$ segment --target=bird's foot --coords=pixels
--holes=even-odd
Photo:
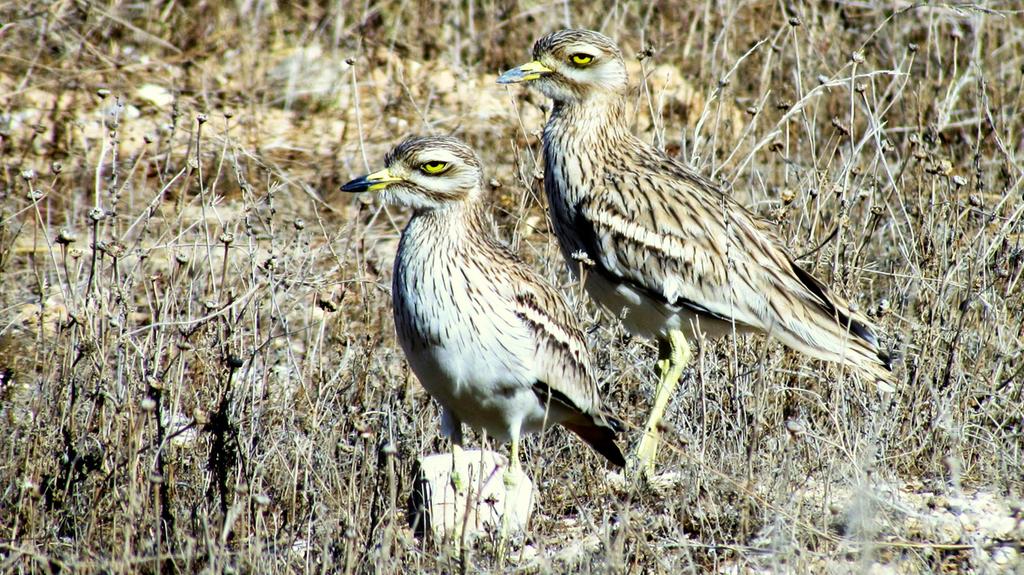
[[[666,472],[658,474],[652,472],[644,475],[644,483],[646,488],[658,495],[662,495],[673,489],[683,481],[683,474],[679,472]]]
[[[518,484],[518,473],[522,473],[514,469],[507,469],[503,474],[503,483],[505,487],[508,492],[514,492]]]
[[[620,493],[628,493],[649,492],[659,496],[665,494],[684,481],[683,473],[671,472],[656,473],[652,466],[641,467],[637,466],[631,466],[624,472],[609,471],[606,475],[606,482],[611,489]]]
[[[655,463],[659,445],[659,433],[657,429],[647,429],[643,435],[635,453],[628,458],[626,470],[627,476],[632,480],[653,476],[655,471]]]
[[[464,492],[465,484],[463,480],[462,475],[457,468],[453,467],[453,468],[450,474],[450,484],[452,487],[455,494],[460,494]]]

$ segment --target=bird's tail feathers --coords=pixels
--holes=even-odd
[[[597,421],[587,422],[564,422],[563,426],[575,434],[597,452],[613,464],[619,467],[624,467],[626,462],[623,454],[615,442],[617,420],[609,418],[607,423]]]
[[[824,284],[794,262],[789,260],[794,276],[806,291],[806,317],[779,318],[786,325],[782,339],[790,346],[812,356],[818,356],[829,361],[852,365],[873,378],[880,389],[892,391],[895,383],[889,355],[881,348],[873,329],[867,319],[850,309],[850,305],[841,297],[834,293]]]
[[[811,322],[803,322],[798,326],[785,326],[781,331],[786,332],[776,334],[788,346],[813,357],[836,363],[842,363],[855,368],[862,374],[870,377],[880,390],[891,392],[895,390],[896,381],[892,370],[890,357],[879,345],[870,327],[862,320],[854,316],[846,326],[833,317],[822,316]]]

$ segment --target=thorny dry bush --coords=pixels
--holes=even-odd
[[[568,24],[599,29],[620,40],[631,65],[638,134],[693,164],[778,227],[794,256],[874,318],[900,362],[897,392],[886,396],[839,371],[755,337],[704,343],[672,406],[660,468],[686,477],[668,494],[610,488],[601,461],[559,430],[528,440],[524,457],[541,496],[526,542],[509,564],[531,571],[847,570],[891,563],[904,572],[1009,569],[1019,557],[1024,425],[1022,171],[1024,22],[1014,1],[984,7],[876,2],[735,2],[586,5],[502,2],[428,3],[141,3],[35,0],[0,4],[0,132],[3,166],[0,176],[0,570],[20,572],[279,572],[495,570],[493,541],[484,540],[462,557],[410,534],[403,513],[415,457],[447,448],[438,437],[437,409],[409,373],[393,339],[389,295],[390,264],[405,214],[334,192],[340,183],[380,164],[384,150],[407,133],[454,132],[478,148],[489,166],[499,232],[568,293],[589,327],[608,402],[633,428],[622,444],[634,445],[652,393],[654,348],[599,316],[567,277],[547,231],[537,160],[545,102],[537,93],[494,86],[495,74],[526,59],[535,37]],[[982,496],[1000,500],[1010,525],[979,540],[966,524],[943,530],[929,522],[929,510],[962,513]]]

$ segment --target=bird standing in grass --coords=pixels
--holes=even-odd
[[[463,422],[501,442],[511,441],[511,473],[506,475],[506,484],[520,472],[519,445],[521,434],[539,431],[553,424],[561,424],[614,464],[622,467],[626,461],[614,441],[619,423],[603,412],[584,337],[566,303],[554,289],[493,236],[493,227],[485,209],[481,162],[471,148],[452,137],[418,137],[404,140],[386,155],[384,169],[343,185],[345,192],[381,191],[390,203],[411,207],[415,212],[402,234],[394,266],[393,303],[397,336],[410,365],[424,387],[443,406],[442,432],[452,440],[454,458],[459,458]]]
[[[630,332],[658,339],[660,376],[651,413],[636,453],[636,463],[646,474],[652,471],[658,443],[658,425],[691,353],[688,341],[701,333],[714,337],[730,333],[763,332],[810,356],[854,366],[882,383],[891,381],[890,365],[867,320],[796,263],[786,253],[771,229],[704,177],[630,133],[626,115],[627,75],[621,51],[609,37],[588,30],[562,30],[538,39],[533,48],[533,61],[504,73],[497,82],[505,84],[528,82],[554,101],[543,135],[544,183],[554,232],[574,275],[583,278],[585,288],[595,301],[622,321]]]

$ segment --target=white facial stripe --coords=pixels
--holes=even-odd
[[[602,51],[599,49],[587,43],[575,43],[566,47],[564,52],[569,59],[574,55],[578,54],[592,57],[596,60],[600,59],[602,55]]]
[[[415,167],[417,168],[425,163],[432,162],[441,162],[449,164],[463,164],[462,160],[448,150],[444,149],[436,149],[430,151],[418,153],[415,159]]]

